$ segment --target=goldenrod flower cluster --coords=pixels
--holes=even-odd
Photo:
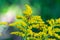
[[[25,7],[26,5],[26,10],[25,10],[22,12],[26,15],[31,15],[32,14],[32,10],[30,6],[26,4]]]
[[[26,5],[26,10],[22,13],[25,15],[21,16],[16,16],[16,18],[20,20],[14,22],[10,24],[9,25],[9,26],[13,26],[19,29],[19,31],[17,32],[11,32],[10,34],[18,35],[19,36],[23,37],[23,40],[60,40],[60,32],[59,34],[60,30],[60,18],[56,19],[52,19],[48,20],[45,22],[42,20],[41,16],[33,16],[32,14],[32,10],[30,6],[26,4],[25,7]],[[8,24],[6,23],[1,23],[4,24]],[[46,25],[46,23],[47,23],[47,24]]]

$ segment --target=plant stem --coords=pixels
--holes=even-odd
[[[27,34],[26,30],[27,32],[27,27],[25,27],[26,31],[25,30],[25,35],[24,40],[27,40]]]

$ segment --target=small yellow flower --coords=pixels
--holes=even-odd
[[[10,34],[16,35],[24,37],[26,35],[21,32],[11,32]]]
[[[31,18],[34,18],[34,20],[41,20],[41,16],[34,16]]]
[[[56,32],[60,32],[60,29],[58,28],[54,28],[53,31]]]
[[[32,29],[32,26],[28,26],[28,29]]]
[[[32,27],[35,28],[39,28],[40,27],[39,24],[33,24]]]
[[[56,23],[60,23],[60,18],[58,19],[56,19]]]
[[[58,34],[54,33],[54,36],[57,37],[58,37]]]
[[[23,21],[20,22],[22,26],[27,26],[27,24]]]
[[[60,39],[60,35],[59,34],[58,39]]]
[[[20,28],[20,26],[17,26],[17,28]]]
[[[9,23],[5,22],[0,22],[0,24],[7,25]]]
[[[26,4],[25,7],[26,5],[26,10],[22,12],[26,15],[31,15],[32,14],[32,10],[30,6]]]
[[[56,20],[52,19],[47,21],[50,25],[54,25],[55,23],[55,21]]]
[[[52,27],[48,27],[48,34],[52,36],[53,34],[53,32]]]
[[[40,36],[44,34],[44,32],[40,32],[38,33]]]
[[[16,16],[17,19],[20,19],[22,17],[20,16]]]
[[[40,24],[40,27],[44,27],[46,25],[40,22],[39,26]]]
[[[14,26],[16,25],[12,23],[10,24],[8,25],[10,26]]]
[[[34,37],[35,37],[38,36],[36,37],[40,36],[38,33],[34,33]]]
[[[23,16],[21,16],[17,15],[16,18],[19,19],[25,20],[27,19]]]
[[[18,26],[16,27],[24,32],[26,31],[22,26]]]
[[[29,36],[28,38],[27,36],[27,40],[30,40]]]
[[[55,39],[50,38],[47,40],[57,40],[54,38]]]
[[[26,36],[24,35],[26,34],[22,34],[22,37]]]
[[[18,35],[19,32],[11,32],[10,34]]]
[[[32,30],[28,29],[27,31],[30,35],[34,35],[33,34]]]
[[[21,23],[19,22],[21,21],[19,21],[15,22],[16,25]]]

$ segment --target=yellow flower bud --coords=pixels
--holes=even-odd
[[[26,10],[22,12],[26,15],[31,15],[32,13],[31,7],[30,6],[26,4],[25,7],[26,5]]]
[[[58,39],[60,39],[60,35],[59,34]]]
[[[6,22],[0,22],[0,24],[5,25],[9,24]]]
[[[58,19],[56,19],[56,23],[60,23],[60,18]]]
[[[15,24],[11,24],[13,23],[9,24],[9,26],[15,26]]]

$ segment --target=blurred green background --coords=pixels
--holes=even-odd
[[[4,14],[2,13],[7,12],[8,8],[13,5],[17,6],[21,6],[25,4],[28,4],[32,7],[34,15],[41,15],[44,20],[47,19],[56,18],[60,17],[60,0],[0,0],[0,14]],[[23,8],[22,7],[22,9],[23,9]]]

